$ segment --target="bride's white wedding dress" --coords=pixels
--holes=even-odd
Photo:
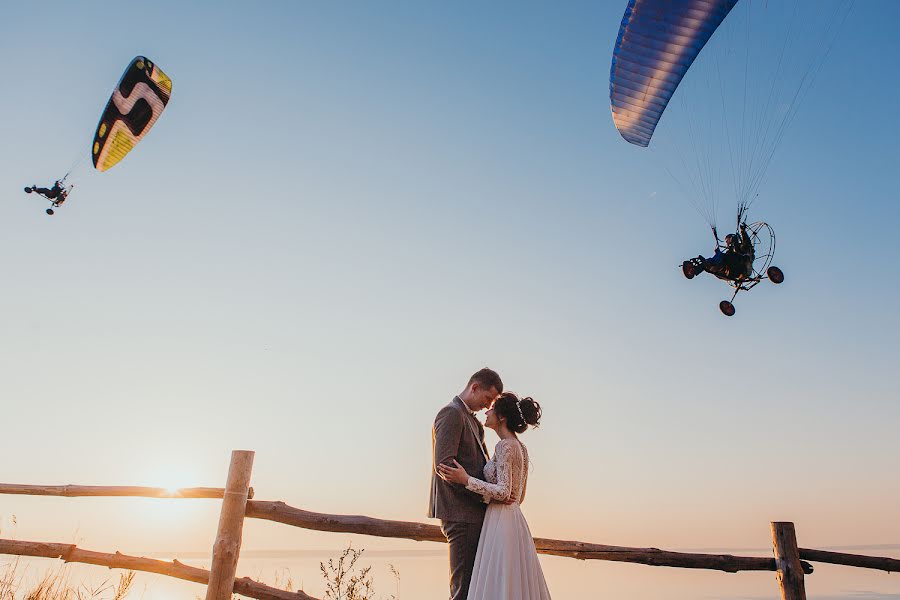
[[[527,450],[517,439],[504,439],[497,443],[494,455],[484,467],[485,482],[470,476],[466,488],[490,498],[491,502],[487,509],[480,538],[467,600],[550,600],[550,594],[540,565],[531,533],[520,507],[525,495],[529,460]],[[510,504],[502,503],[511,500]]]

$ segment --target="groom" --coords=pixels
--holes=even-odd
[[[441,519],[441,530],[449,544],[450,574],[450,600],[466,600],[486,508],[481,496],[462,486],[445,481],[436,474],[437,465],[442,463],[450,465],[455,458],[473,477],[484,479],[483,470],[488,458],[483,426],[475,417],[475,412],[488,408],[503,390],[503,383],[495,371],[485,368],[472,375],[463,391],[438,413],[432,429],[432,465],[431,488],[428,517]]]

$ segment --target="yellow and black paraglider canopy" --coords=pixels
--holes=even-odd
[[[100,171],[106,171],[121,161],[150,130],[166,107],[172,92],[172,81],[158,66],[145,57],[139,56],[131,61],[113,92],[102,114],[96,130],[92,145],[92,158],[95,168]]]

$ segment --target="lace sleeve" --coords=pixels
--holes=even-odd
[[[494,458],[497,471],[497,483],[493,484],[470,476],[466,485],[467,489],[495,500],[506,502],[512,497],[512,461],[521,459],[515,455],[515,447],[505,443],[499,443]]]

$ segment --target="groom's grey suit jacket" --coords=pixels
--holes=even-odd
[[[459,397],[455,397],[452,402],[440,410],[434,422],[432,433],[432,448],[433,452],[430,501],[428,516],[446,521],[480,523],[484,520],[486,506],[481,496],[468,490],[462,485],[446,482],[436,474],[436,468],[439,463],[452,464],[452,458],[460,463],[470,475],[480,479],[484,479],[483,469],[488,459],[487,449],[484,440],[484,430],[481,424],[468,409]]]

